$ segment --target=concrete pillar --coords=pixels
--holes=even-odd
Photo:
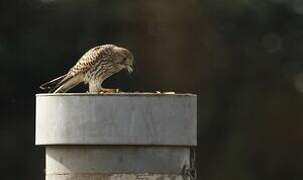
[[[46,146],[46,180],[190,180],[194,168],[191,148],[197,145],[197,95],[186,94],[122,93],[120,94],[36,94],[36,145]]]

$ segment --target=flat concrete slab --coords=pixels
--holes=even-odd
[[[197,145],[197,96],[192,94],[171,94],[137,93],[99,94],[87,94],[40,94],[36,95],[36,145],[135,145],[154,145],[193,146]]]

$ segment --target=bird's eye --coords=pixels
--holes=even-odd
[[[125,63],[127,59],[125,56],[122,60],[123,63]]]

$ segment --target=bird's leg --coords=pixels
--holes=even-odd
[[[100,88],[99,93],[118,93],[121,91],[118,89],[112,89],[104,88]]]
[[[113,89],[103,88],[102,85],[102,81],[93,81],[89,83],[89,90],[91,93],[95,93],[93,92],[98,93],[118,93],[121,91],[118,89]]]

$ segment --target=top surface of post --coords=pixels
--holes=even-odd
[[[193,146],[197,145],[197,96],[192,94],[169,94],[147,93],[128,93],[106,94],[70,93],[62,94],[36,94],[36,145],[135,145],[166,145]]]

